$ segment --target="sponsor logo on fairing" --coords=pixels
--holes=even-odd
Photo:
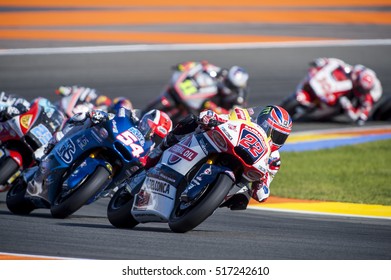
[[[145,183],[147,190],[151,190],[151,191],[160,193],[165,194],[169,194],[170,190],[170,186],[169,183],[156,179],[148,177],[147,176]]]
[[[168,162],[168,164],[172,165],[177,163],[182,159],[184,159],[188,161],[191,161],[199,154],[187,146],[191,143],[191,136],[190,136],[183,141],[171,147],[168,151],[169,151],[173,154],[169,157]]]
[[[65,163],[70,163],[73,159],[73,155],[75,154],[76,150],[76,148],[73,142],[69,139],[57,150],[57,153],[60,157]]]

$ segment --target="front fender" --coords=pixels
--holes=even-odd
[[[217,166],[212,164],[205,163],[201,167],[191,181],[181,196],[181,200],[190,201],[196,198],[208,185],[213,183],[217,179],[218,175],[223,173],[228,175],[232,179],[233,183],[236,180],[234,174],[231,170],[227,168],[222,166]]]
[[[68,188],[68,189],[72,189],[79,185],[80,184],[90,175],[95,171],[98,166],[102,166],[108,170],[111,175],[112,171],[112,167],[111,164],[104,160],[97,158],[87,157],[71,174],[64,182],[64,186]]]

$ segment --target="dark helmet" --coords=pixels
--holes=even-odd
[[[272,141],[272,150],[276,150],[280,148],[284,144],[290,133],[292,128],[292,120],[288,112],[283,108],[279,106],[273,105],[268,105],[261,111],[257,117],[256,123],[261,126],[266,133],[268,137],[270,137]]]
[[[165,112],[158,110],[154,109],[144,114],[139,123],[138,127],[141,132],[148,141],[150,139],[157,144],[158,144],[165,138],[168,133],[172,130],[173,124],[169,116]]]

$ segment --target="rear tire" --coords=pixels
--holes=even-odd
[[[106,182],[110,175],[108,170],[102,166],[98,166],[94,172],[86,179],[78,189],[74,191],[70,194],[64,197],[63,197],[61,192],[53,203],[51,209],[51,213],[54,218],[65,218],[78,210],[101,189],[102,185]]]
[[[139,222],[134,219],[131,213],[132,205],[133,207],[133,202],[135,197],[130,193],[123,187],[117,191],[111,199],[108,205],[107,209],[107,213],[108,219],[113,226],[117,228],[132,228],[136,226]]]
[[[226,174],[220,174],[215,184],[208,185],[208,190],[203,194],[195,204],[188,207],[187,209],[181,210],[181,202],[177,203],[174,210],[172,212],[169,221],[169,227],[173,232],[182,233],[186,232],[195,228],[211,215],[219,206],[232,187],[233,183],[232,179]]]
[[[22,177],[19,177],[13,184],[9,191],[8,191],[6,199],[6,203],[9,210],[13,213],[19,215],[27,215],[33,211],[36,207],[35,206],[31,200],[25,197],[26,192],[27,188],[27,184],[23,179]]]

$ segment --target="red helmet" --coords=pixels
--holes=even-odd
[[[145,114],[141,119],[138,126],[139,129],[147,140],[150,139],[157,144],[158,144],[165,138],[168,133],[172,130],[173,124],[169,116],[164,112],[159,110],[153,109]]]
[[[266,132],[267,136],[271,138],[272,142],[272,150],[276,150],[280,148],[284,144],[290,133],[292,129],[292,120],[288,112],[283,108],[279,106],[273,105],[269,105],[264,108],[259,114],[257,118],[257,124],[262,127],[265,132]]]

